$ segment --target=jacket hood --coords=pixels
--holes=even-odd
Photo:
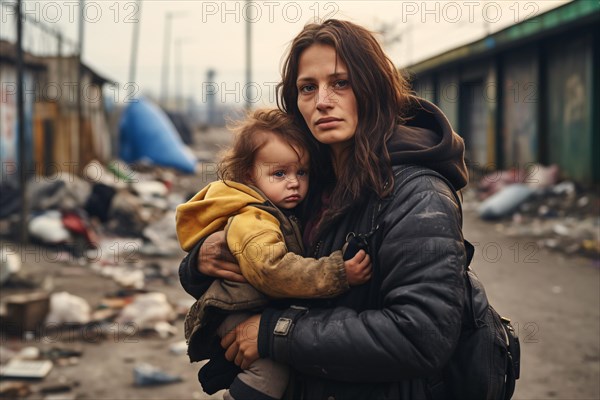
[[[409,164],[414,164],[430,168],[438,172],[448,179],[457,191],[465,187],[468,181],[468,172],[464,159],[464,141],[452,128],[449,122],[441,110],[429,101],[415,97],[407,115],[409,116],[405,124],[398,126],[394,134],[387,144],[392,165]]]
[[[181,246],[185,251],[189,251],[200,239],[224,228],[229,218],[250,204],[260,204],[266,202],[265,198],[258,190],[243,184],[230,181],[217,181],[208,185],[187,202],[178,206],[176,210],[176,227],[178,239]]]

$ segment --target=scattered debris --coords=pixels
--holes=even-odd
[[[165,321],[161,321],[154,324],[154,325],[151,330],[157,333],[160,338],[165,339],[166,339],[177,334],[177,328],[169,323]]]
[[[63,393],[55,393],[46,395],[43,400],[75,400],[78,398],[77,397],[76,393],[68,392],[70,393],[61,392]]]
[[[46,325],[77,324],[85,324],[91,321],[91,312],[90,307],[86,300],[80,297],[65,292],[53,293],[50,299],[50,312],[46,320]]]
[[[501,170],[493,172],[483,177],[478,184],[479,199],[484,200],[498,192],[504,188],[513,184],[525,184],[532,188],[537,189],[546,188],[556,184],[559,174],[559,168],[556,164],[546,167],[539,164],[532,164],[527,168],[514,168],[507,170]]]
[[[184,339],[183,341],[179,341],[171,344],[169,347],[169,349],[172,354],[179,355],[183,355],[187,354],[188,347],[187,343]]]
[[[24,347],[16,356],[18,358],[24,360],[35,360],[39,358],[40,358],[40,351],[37,347],[29,346],[28,347]]]
[[[177,315],[181,318],[185,318],[189,310],[193,305],[196,301],[194,298],[189,297],[189,298],[182,299],[176,302],[175,307]]]
[[[24,247],[12,243],[17,237],[21,222],[18,211],[23,203],[17,185],[12,182],[0,182],[0,232],[3,242],[0,247],[1,323],[0,340],[0,398],[24,398],[28,396],[46,400],[74,399],[82,395],[73,388],[79,385],[66,381],[98,361],[98,337],[103,342],[100,346],[116,343],[131,343],[145,340],[152,349],[168,348],[174,335],[180,338],[182,332],[172,323],[187,311],[188,301],[177,303],[176,312],[163,293],[147,293],[146,284],[159,291],[162,286],[177,284],[178,279],[176,258],[184,256],[177,241],[175,226],[175,208],[200,189],[198,176],[186,176],[186,181],[181,180],[182,175],[171,168],[141,162],[132,166],[117,160],[109,163],[93,161],[84,168],[80,178],[63,172],[51,177],[37,176],[28,183],[26,195],[31,213],[26,226],[31,242]],[[140,386],[177,382],[182,378],[169,374],[167,365],[156,363],[163,370],[147,364],[136,367],[136,383]],[[137,349],[119,356],[133,368],[142,360]],[[181,354],[187,349],[184,342],[171,345],[172,354]],[[13,382],[6,379],[41,379],[45,377],[45,382]],[[70,289],[90,278],[95,278],[76,289]],[[165,293],[177,293],[178,288],[166,288]],[[97,277],[93,273],[115,281],[118,285]],[[85,359],[83,349],[90,352]]]
[[[64,227],[61,214],[58,210],[50,210],[37,216],[33,217],[29,223],[29,234],[34,238],[39,240],[43,243],[55,245],[68,242],[71,240],[71,236],[68,230]]]
[[[159,368],[155,366],[148,364],[144,363],[138,365],[134,367],[134,381],[136,386],[148,386],[168,384],[173,383],[180,382],[183,380],[180,376],[169,374],[163,371]]]
[[[0,366],[0,376],[5,378],[26,379],[42,379],[48,375],[53,365],[51,361],[47,360],[23,360],[15,358],[8,362],[6,366]]]
[[[558,183],[559,169],[555,166],[546,167],[535,165],[526,171],[520,170],[499,171],[486,176],[479,182],[477,198],[486,200],[477,205],[477,200],[473,194],[467,194],[465,208],[470,210],[477,209],[482,219],[495,219],[498,230],[512,237],[536,237],[540,246],[572,255],[576,254],[593,259],[600,257],[600,218],[598,212],[600,208],[600,197],[595,193],[585,191],[574,182],[566,180]]]
[[[25,382],[13,381],[0,381],[0,398],[13,399],[20,399],[29,396],[32,392],[29,385]]]
[[[175,320],[176,315],[172,307],[169,303],[165,294],[156,292],[141,294],[135,297],[134,301],[123,309],[116,322],[120,324],[133,324],[140,329],[155,329],[158,323],[162,323],[162,325],[158,325],[160,329],[164,330],[164,323]]]
[[[535,190],[523,184],[513,184],[503,188],[499,191],[491,196],[481,203],[478,211],[479,215],[482,219],[496,219],[504,217],[510,214],[535,193]]]
[[[107,266],[99,269],[96,269],[101,275],[106,276],[111,278],[120,285],[125,288],[143,289],[145,284],[145,276],[142,270],[138,269],[134,269],[130,267],[119,267]]]
[[[6,305],[6,323],[5,327],[15,332],[15,333],[38,330],[43,323],[49,311],[50,307],[49,295],[44,292],[29,292],[31,293],[16,294],[4,298]]]
[[[42,353],[45,358],[52,360],[75,358],[81,357],[83,355],[83,351],[81,348],[73,349],[75,348],[51,347],[50,349],[46,350]]]
[[[91,187],[90,183],[68,172],[63,172],[54,179],[39,179],[32,177],[27,184],[27,196],[31,203],[30,206],[32,210],[69,209],[82,208],[91,192]]]
[[[0,345],[0,365],[2,364],[6,364],[9,360],[16,356],[18,353],[9,348]]]
[[[9,279],[11,275],[18,273],[21,268],[21,262],[18,255],[15,253],[9,253],[8,249],[3,246],[0,249],[0,286],[4,285]]]
[[[43,394],[49,394],[58,393],[69,392],[75,387],[79,387],[79,382],[74,382],[70,383],[69,382],[65,383],[57,383],[49,384],[39,387],[38,391]]]

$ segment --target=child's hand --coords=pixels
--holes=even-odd
[[[366,282],[371,278],[372,272],[370,257],[364,250],[359,250],[354,257],[344,262],[345,269],[348,282],[350,286],[355,286],[360,285]]]

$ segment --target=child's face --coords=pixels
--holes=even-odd
[[[302,149],[292,147],[273,133],[268,133],[267,143],[257,152],[251,177],[252,183],[257,187],[278,207],[288,209],[296,207],[305,197],[308,190],[309,180],[308,174],[309,168],[309,158],[307,152]]]

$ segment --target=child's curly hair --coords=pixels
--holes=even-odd
[[[301,128],[294,124],[293,120],[286,114],[278,109],[260,109],[249,114],[247,118],[229,127],[235,134],[233,145],[223,154],[217,168],[218,177],[222,180],[229,180],[241,183],[248,183],[250,174],[253,170],[256,153],[265,145],[268,139],[268,135],[260,135],[261,132],[275,134],[290,145],[296,151],[308,152],[310,144],[306,134]],[[299,158],[303,154],[298,154]]]

